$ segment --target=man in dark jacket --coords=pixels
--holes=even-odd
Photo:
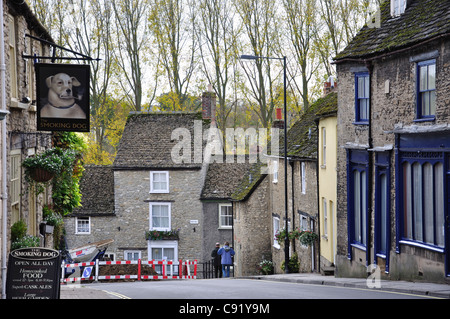
[[[214,270],[215,278],[221,278],[222,276],[222,275],[221,256],[217,254],[218,251],[220,247],[220,245],[217,241],[215,249],[212,251],[211,255],[214,259]]]
[[[229,277],[230,275],[230,267],[233,263],[233,262],[232,258],[235,254],[234,250],[230,247],[228,242],[225,242],[224,247],[220,248],[216,254],[221,255],[222,271],[224,277]]]

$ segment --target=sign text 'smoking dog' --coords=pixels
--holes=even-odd
[[[89,132],[90,107],[89,103],[90,75],[90,70],[89,65],[55,64],[36,63],[37,93],[37,129],[45,131],[70,131]]]
[[[10,253],[8,264],[7,275],[6,295],[7,299],[59,299],[60,285],[61,260],[59,252],[55,250],[43,248],[24,248],[15,250]]]

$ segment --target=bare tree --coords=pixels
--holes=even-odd
[[[236,59],[237,54],[236,49],[238,46],[239,26],[236,24],[234,8],[230,2],[225,0],[202,0],[198,5],[198,17],[196,25],[196,34],[199,44],[199,55],[202,62],[202,66],[201,72],[212,87],[218,98],[218,106],[216,110],[216,117],[218,125],[222,132],[225,132],[227,119],[229,115],[233,110],[233,103],[230,103],[228,91],[232,90],[232,84],[234,68],[237,62]]]
[[[283,58],[274,56],[276,53],[274,49],[279,43],[278,34],[275,29],[279,21],[276,16],[276,3],[270,0],[235,0],[234,3],[243,25],[244,33],[248,40],[248,47],[246,48],[251,55],[262,57],[270,57]],[[275,66],[271,59],[262,58],[254,60],[250,63],[243,62],[242,65],[248,80],[247,84],[251,87],[250,94],[247,98],[249,104],[253,104],[252,99],[256,101],[256,105],[253,109],[259,117],[263,127],[269,127],[272,120],[272,114],[277,102],[281,100],[276,95],[279,90],[276,90],[277,82],[281,82],[282,78],[280,68]]]
[[[149,19],[149,24],[153,37],[155,45],[161,57],[161,66],[166,77],[170,92],[164,96],[172,100],[172,109],[179,110],[192,105],[192,101],[188,101],[189,97],[188,91],[190,82],[196,69],[195,54],[197,47],[196,39],[194,35],[194,27],[195,11],[193,6],[182,0],[152,0],[152,6],[151,15]]]
[[[142,106],[143,94],[143,71],[145,55],[149,53],[148,46],[149,40],[146,26],[149,10],[149,5],[147,0],[112,0],[111,3],[115,17],[115,23],[117,27],[115,38],[116,49],[113,50],[116,62],[122,72],[118,75],[124,77],[124,81],[120,82],[128,101],[136,111],[140,111]]]

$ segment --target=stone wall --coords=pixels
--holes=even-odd
[[[247,200],[239,201],[233,203],[234,218],[234,246],[236,254],[234,259],[235,269],[235,276],[242,276],[258,274],[258,264],[265,259],[271,260],[272,231],[271,224],[272,224],[271,215],[267,205],[269,177],[267,175]]]
[[[232,204],[230,202],[218,201],[203,201],[203,246],[204,244],[202,257],[198,261],[204,262],[212,260],[211,253],[215,247],[215,243],[219,242],[221,246],[227,241],[233,246],[232,236],[233,230],[231,229],[219,229],[219,204],[226,203]]]
[[[114,245],[118,258],[122,258],[123,250],[128,249],[138,249],[147,248],[147,242],[145,238],[145,233],[149,228],[149,206],[151,201],[171,203],[171,229],[180,229],[178,247],[178,258],[192,260],[201,258],[203,225],[202,224],[202,204],[199,199],[202,186],[202,179],[199,170],[177,170],[169,171],[169,178],[170,192],[166,194],[150,194],[150,172],[145,170],[140,171],[128,170],[120,170],[114,172],[115,184],[115,202],[116,224],[120,229],[120,233],[116,237]],[[142,258],[147,259],[147,250],[143,251]]]
[[[317,232],[317,181],[316,162],[312,160],[304,161],[297,160],[288,164],[287,174],[288,182],[288,219],[291,230],[299,228],[301,216],[305,216],[307,221],[308,229],[311,230],[311,220],[314,220],[313,226],[313,230]],[[285,228],[285,183],[284,162],[281,158],[279,161],[278,180],[275,184],[272,179],[270,185],[270,197],[269,204],[270,210],[269,215],[279,217],[280,221],[280,228]],[[295,248],[290,242],[290,257],[295,251],[299,258],[300,272],[310,272],[314,270],[312,266],[312,256],[310,247],[303,246],[296,240],[294,240]],[[284,273],[281,267],[285,257],[284,243],[278,247],[272,245],[273,260],[276,273]],[[305,178],[306,186],[304,194],[302,191],[302,183],[301,168],[302,162],[305,163]],[[273,224],[271,220],[272,229],[270,234],[273,234]],[[317,245],[313,248],[317,249]],[[315,255],[317,260],[317,252]]]
[[[419,48],[402,54],[394,55],[373,61],[373,72],[371,78],[372,102],[372,134],[373,142],[372,147],[376,150],[389,150],[391,157],[391,181],[390,185],[391,193],[390,211],[391,225],[391,244],[390,261],[392,266],[389,276],[395,278],[415,279],[406,273],[412,272],[419,273],[418,267],[414,266],[418,264],[425,265],[427,259],[438,260],[443,259],[432,255],[440,253],[429,252],[426,258],[413,249],[415,256],[406,257],[411,254],[412,249],[405,249],[400,255],[395,253],[395,242],[396,238],[395,225],[395,200],[396,196],[395,181],[395,159],[394,155],[395,139],[394,130],[402,129],[412,133],[422,129],[435,130],[439,125],[448,125],[450,116],[450,79],[450,42],[446,42],[432,42]],[[339,264],[337,270],[337,275],[344,276],[364,273],[366,258],[357,248],[352,248],[352,261],[347,260],[348,251],[347,216],[347,149],[369,149],[369,125],[355,125],[355,72],[361,72],[367,70],[366,65],[353,62],[348,62],[336,65],[339,80],[338,103],[339,107],[337,128],[338,134],[337,179],[338,183],[337,194],[337,215],[338,223],[337,227]],[[437,101],[436,108],[436,120],[424,122],[415,121],[416,109],[417,61],[427,60],[429,56],[433,56],[438,52],[436,70],[437,77],[436,82]],[[373,232],[369,236],[370,250],[370,261],[374,261],[373,252]],[[374,219],[373,212],[369,217],[373,231]],[[409,266],[414,267],[413,271],[407,270]],[[374,192],[368,197],[374,199]],[[442,276],[443,269],[442,262],[440,272]],[[440,267],[433,266],[433,272]],[[415,259],[414,263],[405,261]],[[368,154],[374,159],[372,152]]]

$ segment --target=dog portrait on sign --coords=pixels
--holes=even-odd
[[[90,109],[89,102],[89,84],[90,72],[89,65],[59,64],[51,64],[35,63],[37,82],[37,123],[38,130],[49,131],[72,131],[89,132]]]

